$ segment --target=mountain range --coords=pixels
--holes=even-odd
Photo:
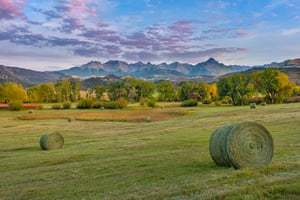
[[[206,61],[195,65],[184,63],[175,62],[170,64],[165,63],[157,64],[139,62],[130,64],[123,61],[113,60],[103,63],[96,61],[92,61],[82,65],[63,70],[42,72],[16,67],[12,67],[0,65],[0,83],[9,82],[14,82],[19,83],[27,87],[38,84],[48,82],[55,82],[56,80],[68,77],[77,77],[85,80],[86,83],[101,82],[119,80],[116,76],[134,77],[152,81],[163,80],[168,80],[178,82],[184,80],[190,80],[206,82],[212,82],[225,75],[240,72],[248,73],[254,70],[262,70],[265,68],[274,68],[286,73],[298,84],[300,84],[300,59],[287,60],[283,62],[251,67],[250,66],[226,65],[217,61],[213,58],[211,58]]]
[[[151,80],[168,79],[178,77],[183,77],[190,76],[188,77],[199,76],[218,76],[233,72],[244,71],[250,68],[249,66],[239,66],[231,65],[227,66],[222,63],[220,63],[213,58],[211,58],[206,61],[195,65],[184,63],[175,62],[170,64],[163,63],[156,65],[149,62],[147,63],[140,62],[129,64],[123,61],[113,60],[103,63],[96,61],[92,61],[83,65],[59,71],[58,72],[71,76],[77,76],[83,78],[94,76],[104,76],[109,74],[113,74],[117,76],[123,76],[127,75],[135,77],[140,78]]]

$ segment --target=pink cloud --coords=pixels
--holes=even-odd
[[[22,7],[26,6],[26,2],[22,1],[14,0],[0,0],[0,20],[6,20],[18,18],[24,18],[25,20],[25,16],[22,10]]]

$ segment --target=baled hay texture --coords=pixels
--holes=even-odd
[[[250,103],[250,108],[256,108],[256,104],[254,103]]]
[[[71,116],[67,118],[68,122],[72,122],[75,121],[75,118],[72,116]]]
[[[266,102],[261,102],[261,106],[266,106]]]
[[[56,132],[52,133],[45,134],[41,137],[40,141],[40,145],[43,150],[49,150],[62,148],[64,144],[64,139],[62,135]]]
[[[255,122],[250,122],[246,121],[244,122],[240,122],[227,125],[217,128],[210,138],[210,142],[209,146],[210,154],[215,163],[220,166],[231,167],[238,169],[244,167],[259,167],[267,165],[271,162],[273,155],[274,149],[273,140],[271,135],[267,129],[263,126]]]
[[[144,121],[147,122],[151,122],[151,117],[147,116],[145,118],[144,116]]]

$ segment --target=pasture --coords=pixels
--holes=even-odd
[[[168,106],[164,109],[147,110],[137,114],[130,114],[131,110],[122,111],[80,110],[75,109],[63,110],[34,110],[34,114],[29,114],[28,110],[16,111],[0,110],[0,199],[119,199],[169,199],[173,200],[196,199],[300,199],[300,103],[297,104],[289,104],[258,106],[254,110],[247,106],[240,107],[224,106],[219,107],[211,106],[201,106],[193,108],[184,108]],[[275,146],[274,156],[270,165],[260,168],[244,168],[239,170],[216,166],[210,157],[208,148],[210,136],[217,127],[235,122],[245,120],[255,121],[265,126],[272,134]],[[51,132],[59,132],[64,136],[65,142],[63,149],[43,151],[39,145],[39,140],[42,135]],[[150,115],[152,111],[152,121],[148,123],[141,120],[127,120],[133,117]],[[106,112],[107,119],[99,117],[96,112]],[[76,120],[72,122],[67,121],[68,116],[75,116]],[[127,116],[127,119],[120,119],[112,116]],[[154,112],[167,113],[169,115],[160,115]]]

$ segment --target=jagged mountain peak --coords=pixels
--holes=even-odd
[[[219,62],[213,58],[209,58],[208,60],[203,63],[210,64],[219,64]]]

